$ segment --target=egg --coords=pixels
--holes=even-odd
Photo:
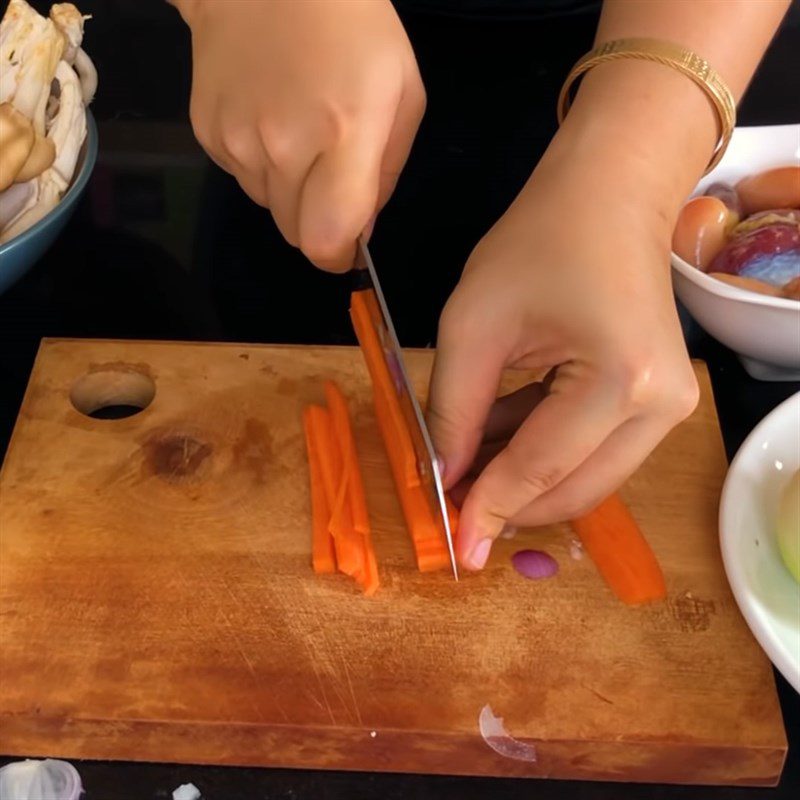
[[[745,178],[739,181],[735,188],[745,214],[750,214],[772,208],[800,208],[800,166],[786,166],[768,170]]]
[[[709,265],[725,244],[728,231],[738,222],[738,217],[719,197],[700,196],[692,199],[684,206],[679,216],[673,235],[672,249],[684,261],[705,271]]]

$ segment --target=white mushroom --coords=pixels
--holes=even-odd
[[[30,206],[37,192],[35,181],[14,184],[0,193],[0,231],[2,231],[26,209]]]
[[[4,136],[14,143],[12,150],[4,147],[0,158],[0,206],[0,242],[4,242],[21,233],[46,215],[58,202],[71,183],[87,130],[85,106],[96,90],[97,76],[93,64],[81,47],[85,17],[70,2],[53,5],[49,19],[42,17],[23,0],[11,0],[0,25],[0,102],[14,105],[3,111],[0,104],[0,124],[6,116],[5,130],[0,130],[0,140]],[[23,114],[34,135],[27,135],[18,121]]]
[[[98,77],[96,69],[92,61],[83,49],[79,48],[73,65],[79,76],[82,88],[83,98],[84,105],[89,105],[92,101],[96,92],[98,83]]]
[[[72,178],[82,144],[86,135],[86,115],[82,97],[82,89],[75,71],[64,62],[60,62],[55,74],[60,87],[59,107],[48,131],[48,138],[53,140],[56,150],[56,158],[51,168],[63,182],[62,192],[66,190]]]
[[[84,104],[88,105],[93,99],[97,86],[97,72],[90,58],[81,47],[84,29],[84,21],[92,17],[82,15],[78,9],[71,3],[57,3],[50,9],[50,18],[65,37],[67,44],[63,58],[76,69],[81,82]]]
[[[56,3],[51,7],[49,17],[66,39],[66,47],[62,58],[72,65],[82,42],[83,36],[83,27],[85,18],[72,3]]]
[[[10,102],[33,123],[34,129],[40,136],[45,134],[45,114],[52,81],[65,49],[66,39],[52,21],[41,16],[23,0],[10,0],[9,6],[0,26],[0,64],[3,72],[9,71],[1,87],[0,102]]]
[[[35,135],[30,121],[9,103],[1,103],[0,108],[0,191],[4,190],[12,184],[29,157],[35,141]]]

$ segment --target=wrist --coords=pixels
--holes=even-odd
[[[702,176],[715,146],[718,122],[715,110],[703,91],[688,78],[669,67],[642,61],[626,60],[599,65],[586,74],[573,104],[545,157],[559,159],[569,158],[607,172],[609,180],[657,205],[659,213],[668,219],[676,216],[685,199]]]

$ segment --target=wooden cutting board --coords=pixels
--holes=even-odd
[[[486,570],[455,584],[447,573],[417,573],[372,413],[367,372],[355,349],[50,340],[41,346],[0,479],[0,752],[10,755],[668,782],[768,785],[777,782],[787,748],[771,667],[745,626],[726,583],[717,543],[716,505],[726,465],[707,372],[697,364],[703,399],[697,412],[665,441],[623,492],[664,566],[670,598],[660,605],[632,610],[613,599],[588,559],[571,557],[572,535],[566,526],[526,532],[497,544]],[[337,379],[351,400],[383,585],[375,598],[363,598],[346,577],[312,575],[309,563],[310,515],[301,416],[303,405],[320,400],[324,377]],[[537,546],[557,557],[561,572],[553,579],[529,582],[512,571],[509,556],[523,546]],[[123,419],[95,419],[80,412],[108,403],[145,403],[142,413]],[[409,352],[411,377],[423,397],[433,353]],[[502,716],[506,731],[478,724]],[[509,374],[505,390],[520,384],[527,376]]]

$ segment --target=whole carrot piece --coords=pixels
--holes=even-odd
[[[573,528],[607,584],[620,600],[628,604],[635,605],[664,599],[666,595],[666,585],[662,571],[653,552],[629,510],[618,494],[614,494],[587,515],[571,522]]]

